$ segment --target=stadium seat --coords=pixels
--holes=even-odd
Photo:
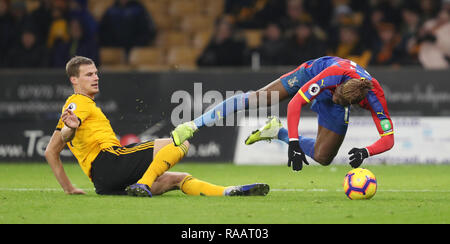
[[[159,12],[154,12],[156,13],[152,13],[152,18],[156,25],[159,31],[165,31],[173,29],[174,23],[174,19],[170,18],[167,14]]]
[[[163,62],[163,50],[158,48],[152,47],[135,47],[130,50],[130,51],[128,60],[130,65],[133,67],[152,66],[158,66],[162,64]]]
[[[191,0],[187,1],[185,0],[171,0],[169,4],[168,11],[169,15],[173,17],[181,17],[187,15],[191,15],[200,14],[203,6],[202,5],[203,1],[199,0]]]
[[[214,26],[214,20],[215,19],[210,16],[206,15],[185,15],[187,16],[183,16],[179,22],[180,24],[180,29],[182,32],[191,34],[197,31],[205,31],[212,30]]]
[[[168,48],[176,46],[182,46],[189,45],[190,41],[190,36],[184,33],[177,31],[160,31],[158,35],[156,42],[156,46],[164,48]]]
[[[172,67],[172,68],[183,69],[192,69],[196,68],[196,61],[199,54],[199,50],[191,48],[190,46],[186,46],[182,47],[173,47],[168,50],[166,64]]]
[[[256,30],[256,29],[254,30],[245,30],[244,29],[243,34],[247,42],[247,46],[250,48],[255,48],[259,47],[262,43],[263,32],[260,30]]]
[[[148,11],[152,16],[155,15],[160,14],[166,15],[166,19],[167,17],[167,12],[168,8],[167,5],[167,0],[141,0],[141,3],[145,6]]]
[[[126,56],[125,50],[123,48],[109,47],[104,47],[100,48],[100,61],[102,65],[121,65],[125,64]]]

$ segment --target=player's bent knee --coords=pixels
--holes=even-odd
[[[169,182],[170,180],[169,184],[173,186],[179,186],[182,181],[188,176],[190,175],[190,174],[183,172],[177,172],[173,174],[171,178],[170,176]]]
[[[179,186],[182,181],[188,176],[190,175],[190,174],[183,172],[165,172],[162,176],[158,177],[157,181],[167,186],[174,187],[175,187]]]
[[[184,172],[178,172],[178,175],[177,182],[180,183],[188,176],[191,176],[191,174]]]
[[[324,166],[327,166],[331,164],[335,156],[336,155],[322,155],[318,154],[320,155],[314,155],[314,160],[320,164]]]
[[[174,177],[172,182],[176,187],[181,188],[181,186],[185,179],[189,178],[187,177],[192,177],[191,174],[184,172],[176,172],[176,177]]]

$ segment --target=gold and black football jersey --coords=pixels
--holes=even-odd
[[[81,123],[75,134],[73,140],[67,143],[69,148],[76,158],[82,169],[85,174],[90,177],[91,164],[97,156],[101,150],[116,146],[121,146],[111,126],[109,121],[99,107],[97,107],[95,101],[84,95],[78,94],[74,94],[67,99],[62,111],[68,108],[78,117]],[[57,125],[56,129],[60,130],[65,126],[61,119],[60,119]]]

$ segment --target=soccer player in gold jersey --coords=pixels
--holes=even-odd
[[[66,66],[66,71],[75,92],[68,98],[62,110],[62,114],[45,152],[45,156],[58,182],[66,194],[86,194],[83,190],[73,186],[64,170],[60,156],[62,150],[67,145],[76,158],[83,171],[93,183],[97,194],[110,195],[154,196],[159,195],[171,190],[178,189],[188,195],[222,196],[249,195],[266,195],[269,191],[269,185],[259,183],[237,186],[219,186],[195,178],[186,172],[167,172],[186,155],[190,144],[186,141],[179,146],[175,146],[171,138],[162,139],[124,146],[120,144],[107,118],[96,104],[94,99],[99,90],[99,79],[95,63],[89,58],[77,56],[69,61]]]

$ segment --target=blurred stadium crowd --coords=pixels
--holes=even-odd
[[[44,68],[63,67],[71,56],[80,55],[91,57],[105,69],[136,69],[143,70],[188,69],[217,66],[249,66],[256,62],[262,66],[298,65],[307,60],[324,55],[334,55],[350,59],[364,66],[389,66],[400,67],[410,65],[419,65],[426,68],[448,68],[450,59],[450,0],[230,0],[0,0],[0,68]]]

